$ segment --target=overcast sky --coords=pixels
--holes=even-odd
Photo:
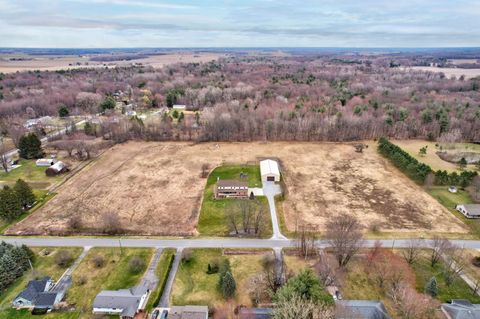
[[[480,0],[474,0],[338,0],[334,1],[310,0],[293,1],[255,0],[191,1],[175,0],[141,0],[137,1],[123,0],[0,0],[0,47],[80,47],[84,48],[119,47],[435,47],[480,46]]]

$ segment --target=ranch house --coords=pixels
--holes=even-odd
[[[475,218],[480,218],[480,204],[459,204],[456,206],[456,210],[460,212],[468,218],[474,219]]]
[[[93,304],[93,314],[100,315],[105,315],[118,316],[122,319],[134,319],[138,313],[142,312],[145,308],[150,292],[141,287],[134,287],[129,289],[111,290],[105,290],[100,292],[96,297]]]
[[[260,161],[260,166],[261,176],[262,182],[266,182],[270,181],[275,182],[279,182],[280,180],[280,172],[279,167],[277,161],[271,160],[272,159],[268,159]]]
[[[248,186],[247,182],[240,181],[236,180],[218,180],[214,188],[214,194],[216,199],[221,198],[248,198],[249,195],[248,190]]]

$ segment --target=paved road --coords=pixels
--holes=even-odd
[[[28,246],[45,247],[51,246],[56,247],[119,247],[121,242],[121,247],[176,248],[174,249],[185,248],[286,248],[295,246],[295,241],[288,239],[235,239],[223,238],[201,239],[164,239],[122,238],[66,237],[26,237],[0,236],[0,241],[19,245],[24,244]],[[402,239],[394,240],[388,239],[380,240],[384,247],[408,247],[410,240]],[[480,240],[451,240],[451,242],[461,247],[476,249],[480,249]],[[420,240],[421,247],[429,247],[432,240]],[[319,240],[317,244],[321,247],[328,247],[328,241],[324,240]],[[365,240],[365,246],[371,247],[375,244],[376,240]]]
[[[176,274],[181,261],[183,248],[178,248],[175,255],[171,270],[170,270],[161,299],[160,300],[158,306],[164,308],[169,306],[169,302],[171,290],[172,289]]]
[[[281,194],[281,190],[280,185],[278,185],[273,182],[263,182],[263,190],[264,196],[266,196],[268,201],[270,210],[271,218],[273,229],[273,235],[270,239],[287,239],[283,234],[282,236],[279,226],[275,204],[274,196]]]

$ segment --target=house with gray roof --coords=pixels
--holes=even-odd
[[[441,306],[442,311],[448,319],[480,319],[480,304],[473,304],[467,300],[452,300],[451,303],[446,303]]]
[[[113,315],[117,315],[122,319],[133,319],[136,314],[144,310],[149,297],[150,291],[139,286],[128,289],[112,290],[104,290],[99,293],[94,300],[93,305],[93,314]]]
[[[359,300],[341,300],[336,302],[336,319],[391,319],[384,305],[381,301]]]
[[[50,310],[63,299],[64,293],[60,293],[54,289],[54,281],[49,277],[45,277],[39,280],[33,280],[28,283],[26,288],[16,296],[12,303],[13,307],[20,309],[45,309]]]
[[[480,218],[480,204],[459,204],[456,206],[456,210],[462,213],[465,217],[473,219],[476,218]]]

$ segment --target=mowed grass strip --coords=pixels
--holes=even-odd
[[[188,262],[182,261],[177,273],[171,295],[171,303],[174,305],[207,305],[210,307],[218,306],[226,302],[218,289],[219,274],[207,274],[208,264],[214,260],[220,261],[227,259],[230,261],[232,272],[236,282],[237,287],[237,291],[235,299],[236,304],[252,305],[248,294],[248,284],[250,277],[261,271],[261,267],[262,254],[256,255],[234,255],[222,256],[222,249],[196,249],[192,251],[192,258]]]
[[[92,248],[79,266],[72,275],[73,283],[67,295],[67,303],[75,305],[76,309],[87,314],[91,314],[92,304],[95,297],[101,290],[114,290],[133,287],[138,283],[150,261],[153,254],[153,249],[141,248]],[[129,269],[129,263],[134,257],[138,257],[143,260],[144,266],[140,272],[135,273],[131,273]],[[104,260],[104,265],[101,267],[96,267],[93,261],[97,256],[101,256]],[[89,318],[86,314],[83,318]],[[81,284],[82,280],[85,283]]]
[[[241,173],[248,174],[247,180],[249,187],[262,187],[259,165],[226,165],[215,168],[208,177],[203,197],[198,226],[199,233],[204,236],[229,236],[229,229],[225,214],[225,206],[240,200],[231,198],[221,199],[214,199],[214,186],[218,178],[223,179],[239,179]],[[264,207],[265,213],[269,215],[268,203],[265,197],[257,197],[257,199]],[[266,232],[263,236],[271,236],[271,221],[269,217],[270,224],[265,225]]]
[[[35,256],[32,262],[34,270],[25,272],[23,276],[17,279],[11,286],[1,293],[0,298],[0,319],[22,318],[30,318],[33,316],[27,311],[17,311],[11,308],[11,303],[16,296],[26,287],[29,281],[37,278],[41,278],[48,276],[57,281],[67,268],[63,268],[58,266],[55,261],[55,257],[59,251],[68,251],[71,255],[73,260],[77,258],[82,251],[82,248],[68,248],[60,247],[56,248],[50,247],[38,248],[31,248]],[[79,314],[67,313],[53,313],[43,316],[35,316],[35,318],[47,318],[64,319],[77,318]],[[43,254],[48,251],[48,255]]]

